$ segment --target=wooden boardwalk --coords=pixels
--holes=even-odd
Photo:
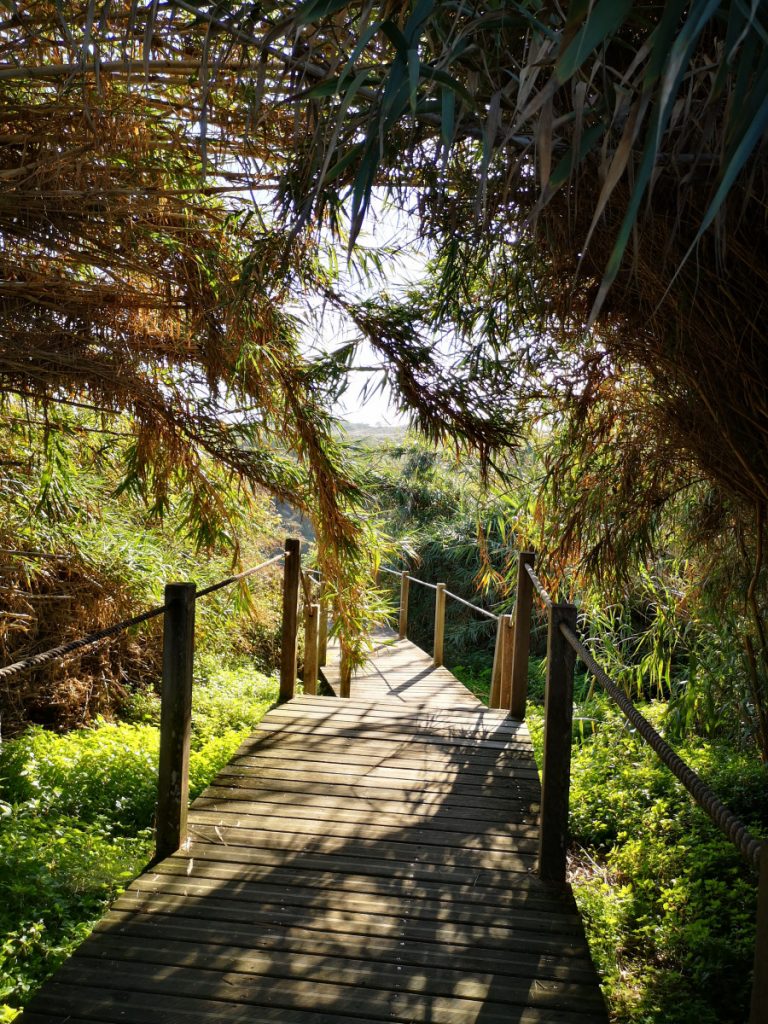
[[[248,1022],[252,1024],[331,1024],[384,1021],[444,1024],[601,1024],[606,1014],[572,895],[544,885],[535,874],[539,782],[526,726],[483,706],[445,669],[432,670],[429,657],[406,640],[378,647],[372,666],[353,680],[351,699],[299,697],[271,711],[190,811],[190,837],[184,848],[135,880],[73,957],[46,984],[22,1017],[25,1024]]]

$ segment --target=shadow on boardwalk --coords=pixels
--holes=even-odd
[[[310,1023],[367,1021],[589,1024],[607,1019],[571,894],[548,889],[534,874],[539,784],[525,727],[483,707],[445,671],[425,668],[423,652],[404,642],[381,652],[377,683],[361,680],[350,701],[302,697],[272,711],[192,808],[188,847],[141,876],[119,900],[91,937],[42,990],[22,1019],[27,1023],[92,1021],[144,1024],[197,1021]]]

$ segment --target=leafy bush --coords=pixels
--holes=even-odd
[[[83,823],[72,817],[50,813],[40,818],[36,804],[14,807],[0,803],[0,933],[0,1020],[12,1020],[12,1010],[23,1004],[40,984],[85,938],[111,899],[146,864],[152,849],[152,834],[146,829],[131,837],[113,835],[100,823]]]
[[[11,803],[24,805],[40,814],[70,816],[84,822],[100,822],[105,830],[124,835],[132,835],[151,824],[156,797],[159,732],[152,726],[102,723],[98,727],[79,730],[65,735],[55,734],[34,726],[20,737],[5,744],[0,753],[0,778],[4,797]]]
[[[11,1020],[14,1012],[85,937],[118,891],[142,869],[152,853],[152,823],[156,798],[159,729],[147,723],[102,723],[61,736],[35,727],[0,747],[0,931],[0,1021]],[[204,789],[277,698],[278,682],[251,669],[220,669],[203,659],[193,693],[192,752],[190,758],[190,794],[192,798]],[[155,718],[154,699],[148,696],[136,706],[136,717]]]
[[[228,731],[233,730],[241,734],[253,728],[278,699],[278,684],[275,677],[268,677],[250,666],[240,666],[235,669],[216,667],[212,659],[200,659],[199,676],[193,690],[192,739],[192,750],[200,750],[210,741],[219,739]]]

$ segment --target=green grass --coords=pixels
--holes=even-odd
[[[153,848],[151,827],[156,795],[159,701],[146,691],[133,699],[130,711],[136,721],[98,726],[59,735],[35,727],[0,748],[0,1016],[0,1023],[11,1020],[39,986],[88,934],[111,900],[147,864]],[[190,788],[192,798],[206,786],[277,698],[277,682],[249,668],[224,671],[204,662],[194,688]]]

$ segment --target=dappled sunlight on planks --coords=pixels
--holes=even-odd
[[[353,678],[350,700],[304,696],[272,710],[191,809],[186,846],[135,881],[79,950],[48,983],[24,1016],[27,1024],[49,1021],[92,1022],[247,1021],[317,1024],[394,1021],[440,1024],[596,1024],[607,1019],[571,891],[545,885],[535,875],[540,787],[526,726],[485,708],[445,669],[430,669],[428,656],[404,640],[377,650],[373,664]]]

